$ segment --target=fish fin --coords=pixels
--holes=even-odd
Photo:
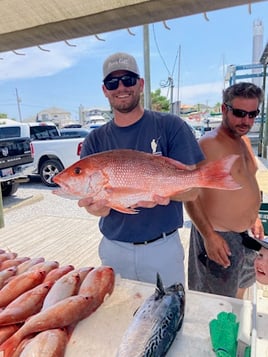
[[[162,156],[160,156],[161,160],[173,165],[177,167],[178,169],[183,170],[191,170],[191,166],[189,165],[184,164],[181,162],[168,157]]]
[[[157,272],[156,290],[155,292],[156,294],[156,300],[160,298],[164,295],[165,295],[165,291],[163,283],[159,273]]]
[[[114,203],[111,203],[107,204],[107,206],[117,211],[122,213],[133,214],[138,214],[139,212],[139,210],[131,208],[128,208],[123,206],[119,204]]]
[[[199,187],[205,187],[226,190],[236,190],[241,188],[241,185],[236,182],[233,178],[230,171],[234,163],[239,157],[239,155],[230,155],[218,160],[210,162],[200,168],[200,174],[201,172],[200,178]]]
[[[175,192],[174,195],[173,194],[170,198],[170,200],[175,201],[179,201],[179,203],[182,199],[181,198],[181,194],[191,190],[193,188],[188,188],[186,189],[180,190]]]

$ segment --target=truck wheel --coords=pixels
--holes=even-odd
[[[56,159],[51,159],[46,161],[41,165],[40,172],[40,176],[41,180],[46,186],[53,187],[57,186],[53,181],[53,177],[63,170],[64,168],[60,161]]]
[[[10,183],[2,182],[1,184],[2,196],[5,197],[13,195],[17,190],[19,186],[19,183]]]

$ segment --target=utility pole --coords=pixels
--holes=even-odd
[[[151,108],[151,93],[150,72],[150,55],[149,34],[149,26],[150,25],[147,24],[143,25],[143,35],[144,55],[144,78],[145,82],[144,87],[144,108],[150,110]]]
[[[22,122],[22,118],[20,105],[21,99],[19,97],[17,88],[15,89],[16,91],[16,96],[18,109],[19,117],[20,122]]]
[[[173,96],[174,86],[174,82],[172,77],[169,77],[168,80],[170,87],[170,113],[174,114],[174,107]]]
[[[258,153],[259,158],[263,155],[264,158],[267,158],[267,136],[268,132],[267,125],[267,108],[265,114],[265,107],[266,87],[266,77],[267,73],[268,57],[268,43],[267,43],[260,59],[260,62],[263,66],[263,85],[264,99],[262,104],[261,113],[261,123],[259,136]],[[266,123],[265,121],[264,114],[266,115]],[[264,121],[265,123],[265,127],[264,126]]]
[[[179,49],[178,66],[178,79],[177,88],[178,86],[177,91],[177,111],[176,109],[175,114],[180,115],[181,110],[180,95],[180,75],[181,59],[181,45],[179,45]]]
[[[266,116],[264,125],[264,129],[263,144],[263,148],[262,155],[263,153],[263,158],[267,159],[267,154],[268,138],[268,98],[266,101]]]

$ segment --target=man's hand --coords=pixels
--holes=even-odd
[[[204,240],[204,243],[208,258],[212,260],[226,268],[230,266],[230,261],[229,256],[231,256],[231,252],[229,247],[227,243],[220,235],[215,232],[213,232],[213,238],[212,236],[208,239]]]
[[[262,240],[264,237],[264,230],[262,222],[260,218],[258,217],[255,222],[253,226],[251,228],[252,233],[254,236],[254,237]]]
[[[111,208],[106,206],[108,202],[107,200],[99,200],[93,203],[93,199],[89,197],[90,198],[84,198],[79,200],[78,202],[78,206],[80,207],[84,207],[87,211],[89,213],[93,215],[98,216],[104,217],[109,215]]]

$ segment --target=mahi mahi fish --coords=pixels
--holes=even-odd
[[[234,181],[230,173],[232,165],[239,156],[237,155],[230,155],[220,160],[209,163],[197,169],[191,170],[190,166],[185,165],[180,162],[167,157],[155,155],[139,151],[127,149],[120,149],[118,150],[112,150],[90,155],[80,160],[67,168],[54,177],[53,181],[61,187],[53,191],[53,193],[68,198],[79,199],[89,197],[93,198],[93,202],[103,199],[107,201],[107,206],[123,213],[135,214],[139,211],[131,207],[141,201],[154,202],[154,195],[171,198],[192,188],[204,187],[211,188],[229,190],[235,190],[242,187]]]
[[[123,336],[117,353],[117,357],[164,357],[169,349],[183,323],[185,306],[185,292],[182,284],[174,284],[167,288],[164,288],[159,274],[157,274],[157,285],[154,294],[148,297],[137,311]]]

